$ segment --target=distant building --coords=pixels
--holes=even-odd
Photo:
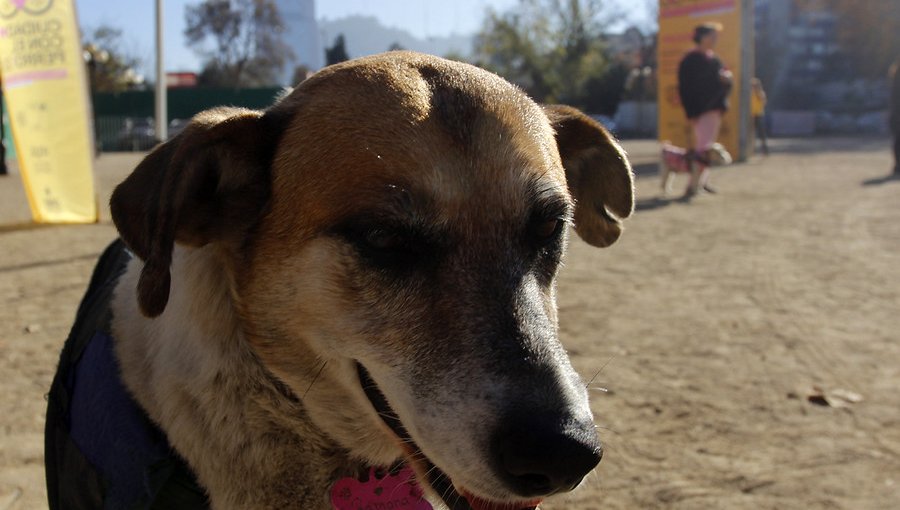
[[[166,78],[167,88],[188,88],[197,86],[198,80],[198,75],[194,72],[166,72]]]
[[[767,91],[772,129],[775,134],[839,133],[883,132],[886,128],[887,87],[885,79],[864,79],[855,75],[853,64],[842,52],[839,33],[841,20],[824,0],[755,0],[756,57],[756,72]]]
[[[285,26],[284,42],[292,49],[295,59],[284,67],[281,74],[280,83],[288,85],[295,85],[291,82],[297,66],[304,66],[313,71],[320,69],[324,64],[324,57],[318,25],[315,13],[315,0],[275,0],[276,4]]]
[[[818,85],[831,79],[834,73],[830,66],[834,61],[833,57],[839,50],[837,27],[837,17],[822,3],[793,0],[756,0],[755,5],[756,52],[757,72],[768,90],[771,102],[776,106],[780,103],[794,103],[797,95],[810,102],[816,99],[809,93]]]

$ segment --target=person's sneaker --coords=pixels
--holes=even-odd
[[[711,186],[707,184],[703,186],[703,190],[708,193],[712,194],[716,194],[717,192],[717,190]]]

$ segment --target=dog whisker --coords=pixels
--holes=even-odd
[[[583,482],[587,485],[592,485],[598,487],[602,487],[602,481],[599,475],[596,470],[593,470],[587,474]]]
[[[327,364],[327,360],[325,360],[317,372],[309,386],[303,395],[303,398],[306,398],[307,395],[311,389],[322,373],[324,369]]]
[[[391,420],[397,419],[396,418],[396,416],[387,413],[381,412],[377,412],[376,410],[377,415],[384,419]],[[412,442],[411,440],[401,439],[404,442]]]
[[[599,425],[595,425],[596,428],[611,432],[617,435],[623,435],[619,432],[609,427]]]
[[[451,491],[454,491],[452,483],[444,474],[440,474],[438,479],[442,478],[446,479],[450,482],[445,490],[441,496],[442,501],[447,501],[448,495]],[[458,492],[455,498],[453,507],[458,501],[459,495]]]
[[[613,355],[605,362],[589,381],[585,384],[585,388],[589,387],[609,364],[615,357],[615,355]]]

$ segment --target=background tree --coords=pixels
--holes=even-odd
[[[326,47],[325,54],[326,65],[331,65],[349,60],[349,56],[346,50],[345,38],[343,34],[339,34],[335,39],[333,45],[330,47]]]
[[[279,73],[287,62],[293,59],[292,51],[283,41],[284,23],[273,0],[204,0],[202,3],[185,6],[186,29],[185,34],[187,42],[206,61],[198,79],[199,84],[213,86],[246,87],[263,86],[277,84]],[[213,41],[211,50],[207,45],[208,41]]]
[[[613,114],[618,103],[627,77],[628,70],[615,64],[609,56],[603,35],[618,14],[611,3],[600,0],[520,0],[516,6],[505,12],[488,11],[485,23],[476,37],[475,57],[478,64],[497,73],[520,86],[538,101],[567,103],[596,113]]]
[[[126,50],[122,35],[122,30],[103,25],[89,31],[82,41],[83,51],[88,67],[89,79],[92,92],[118,92],[143,87],[145,80],[138,70],[141,64],[141,59]]]
[[[291,81],[289,84],[291,86],[295,86],[304,81],[314,73],[307,65],[301,64],[294,68]]]

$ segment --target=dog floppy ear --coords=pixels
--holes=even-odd
[[[234,108],[220,108],[197,114],[180,135],[156,147],[113,192],[110,203],[112,218],[124,242],[145,262],[138,285],[138,301],[144,316],[155,317],[162,313],[168,301],[170,284],[170,265],[175,241],[192,246],[201,246],[214,241],[235,240],[255,223],[268,200],[270,190],[269,165],[276,141],[261,112]]]
[[[544,111],[556,133],[556,141],[565,171],[569,189],[576,201],[574,220],[576,231],[583,240],[594,246],[605,247],[614,243],[622,233],[621,220],[631,215],[634,207],[633,176],[631,167],[622,148],[602,126],[575,108],[562,105],[544,105]]]

